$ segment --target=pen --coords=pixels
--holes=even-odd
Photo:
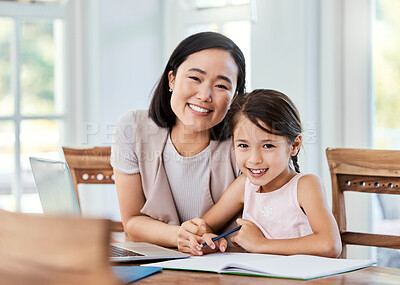
[[[241,225],[228,231],[216,237],[212,238],[212,240],[213,242],[222,238],[236,231],[241,230],[239,229],[243,226]],[[201,246],[201,247],[205,247],[207,244],[205,241]]]

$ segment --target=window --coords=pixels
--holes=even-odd
[[[40,212],[41,208],[30,169],[29,156],[38,156],[52,158],[59,158],[59,152],[67,120],[66,113],[66,101],[64,89],[65,81],[64,46],[64,6],[56,3],[35,3],[31,4],[7,2],[0,2],[0,9],[0,177],[0,208],[13,211],[34,212]]]
[[[169,35],[173,34],[177,35],[175,39],[166,38],[166,45],[165,57],[168,57],[172,51],[181,40],[192,34],[204,31],[210,31],[222,33],[234,41],[242,51],[246,60],[246,88],[250,91],[251,65],[251,21],[255,19],[255,0],[192,0],[190,1],[169,1],[165,14],[165,25],[171,31],[177,31],[173,33],[168,33]]]
[[[396,0],[377,0],[376,3],[374,28],[373,33],[373,66],[375,105],[374,132],[374,147],[382,149],[400,149],[400,101],[399,97],[400,91],[400,39],[398,36],[400,33],[400,22],[398,18],[400,14],[400,2]]]
[[[374,148],[400,150],[400,40],[398,36],[400,33],[400,21],[398,20],[400,13],[400,1],[396,0],[376,0],[373,27],[373,51],[372,58],[373,66],[374,106],[373,110],[374,114],[373,125],[373,140]],[[373,204],[377,215],[374,216],[373,223],[373,227],[376,232],[389,234],[400,235],[400,210],[398,206],[400,203],[400,197],[394,197],[391,195],[378,194]],[[377,248],[377,255],[378,265],[383,266],[396,267],[400,268],[400,252],[397,250]]]

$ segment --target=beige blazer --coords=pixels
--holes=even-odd
[[[139,110],[135,112],[134,127],[134,150],[137,155],[143,190],[146,200],[141,212],[153,218],[172,225],[180,225],[176,208],[166,174],[163,166],[162,155],[168,136],[169,129],[158,127],[148,115],[148,110]],[[231,140],[229,139],[223,142],[215,141],[210,141],[210,173],[204,173],[209,176],[209,185],[207,185],[201,200],[201,215],[205,214],[220,198],[223,192],[233,181],[236,177],[235,168],[236,170],[234,152]]]

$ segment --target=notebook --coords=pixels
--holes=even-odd
[[[54,160],[31,157],[29,157],[32,171],[44,214],[56,214],[81,215],[81,211],[79,205],[72,180],[69,168],[66,162]],[[190,256],[180,252],[144,242],[125,242],[123,243],[110,243],[110,260],[114,262],[123,262],[149,260],[169,259],[186,258]]]
[[[184,270],[203,271],[228,274],[250,275],[307,280],[331,275],[350,271],[370,266],[377,262],[369,260],[338,259],[307,255],[294,255],[288,256],[264,254],[242,253],[214,253],[203,256],[193,256],[185,260],[176,260],[152,263],[141,266],[153,266],[162,267],[165,269]]]

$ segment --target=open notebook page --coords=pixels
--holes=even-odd
[[[249,274],[287,278],[302,279],[310,279],[349,271],[369,266],[376,262],[368,260],[337,259],[320,257],[308,255],[298,255],[286,256],[262,254],[238,253],[215,253],[199,257],[193,257],[183,260],[176,260],[147,264],[150,266],[158,266],[169,269],[189,270],[206,271],[222,273],[230,273]]]

